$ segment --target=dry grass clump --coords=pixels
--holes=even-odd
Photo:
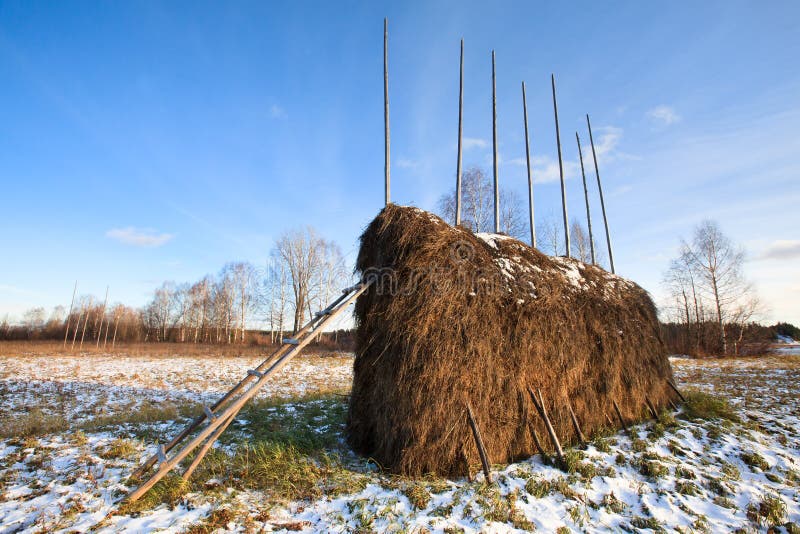
[[[569,398],[587,436],[606,425],[605,413],[612,413],[612,398],[618,402],[628,423],[642,417],[646,394],[659,410],[674,396],[666,382],[673,376],[659,331],[655,308],[648,294],[636,284],[575,260],[551,258],[507,236],[476,235],[463,228],[453,228],[439,218],[416,208],[388,205],[362,234],[357,270],[377,281],[356,303],[357,352],[348,422],[348,438],[352,448],[393,471],[413,476],[429,472],[457,477],[480,464],[465,416],[465,406],[470,402],[492,463],[507,463],[536,453],[530,432],[532,425],[543,438],[546,430],[536,414],[526,388],[541,388],[556,431],[565,443],[576,441],[565,403]]]

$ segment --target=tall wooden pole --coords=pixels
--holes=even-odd
[[[500,208],[499,189],[498,166],[497,126],[496,95],[495,53],[492,49],[492,96],[493,130],[493,164],[494,186],[494,233],[500,233]]]
[[[97,339],[96,348],[99,348],[99,343],[102,332],[102,328],[105,317],[105,313],[107,305],[108,297],[109,287],[107,286],[104,302],[101,313],[100,324],[97,335]]]
[[[579,156],[585,199],[587,220],[590,244],[591,258],[592,264],[596,266],[596,257],[594,245],[589,199],[583,159],[582,156],[582,151],[581,144],[578,132],[576,132],[576,139],[579,152]]]
[[[606,235],[611,272],[615,274],[615,269],[612,249],[612,245],[604,202],[603,192],[599,172],[598,164],[592,132],[589,116],[587,113],[586,117],[593,157],[596,174],[597,182],[601,204],[601,208],[604,221],[605,231]]]
[[[463,71],[464,49],[464,42],[462,38],[460,48],[460,71],[459,94],[458,125],[457,158],[457,172],[456,195],[456,206],[455,223],[457,226],[461,224],[461,213],[462,209],[461,204],[462,174],[462,127],[463,105]]]
[[[529,219],[531,239],[531,247],[536,248],[536,238],[534,216],[534,210],[533,187],[530,152],[528,121],[526,98],[526,88],[524,80],[522,83],[522,94],[524,118],[525,144],[527,169],[528,187],[529,213]]]
[[[566,257],[571,258],[570,238],[568,222],[567,202],[561,145],[556,96],[556,91],[554,75],[551,73],[551,80],[553,101],[556,132],[558,155],[560,176],[562,203],[564,229],[565,235]]]
[[[388,75],[388,20],[386,17],[384,20],[384,111],[385,133],[385,205],[390,204],[390,133],[389,110]]]
[[[67,320],[65,328],[65,335],[63,347],[66,348],[66,345],[68,337],[71,314],[73,310],[76,293],[77,287],[77,279],[75,283],[71,303],[67,317]]]

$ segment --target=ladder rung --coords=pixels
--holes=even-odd
[[[299,341],[295,338],[283,338],[282,341],[283,344],[298,345],[299,345]]]
[[[162,443],[158,448],[157,453],[158,459],[160,464],[159,466],[159,470],[163,469],[164,465],[167,461],[165,449]]]
[[[217,416],[208,406],[204,405],[203,408],[205,414],[207,418],[211,421],[217,420]]]
[[[320,317],[328,315],[330,315],[331,311],[329,308],[326,308],[326,309],[316,312],[315,312],[314,316],[316,317]]]
[[[260,372],[254,369],[251,369],[247,371],[247,373],[248,375],[255,376],[259,378],[263,377],[265,373],[261,372]]]

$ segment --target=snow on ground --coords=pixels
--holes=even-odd
[[[207,479],[172,503],[125,515],[114,515],[99,524],[98,532],[256,531],[355,532],[500,532],[536,530],[545,532],[618,531],[765,531],[773,524],[800,523],[800,401],[797,394],[800,357],[770,356],[761,358],[714,360],[671,359],[681,388],[695,387],[728,399],[743,414],[744,421],[664,419],[660,425],[646,423],[633,428],[633,435],[616,434],[597,438],[583,451],[570,451],[570,474],[546,464],[540,456],[492,470],[497,485],[485,485],[481,474],[473,480],[410,479],[379,473],[374,465],[341,450],[341,468],[327,476],[351,476],[355,482],[345,491],[323,493],[306,500],[285,500],[266,489],[244,486],[235,480]],[[131,401],[160,403],[215,399],[255,363],[240,359],[109,357],[87,359],[35,357],[0,358],[0,422],[5,429],[30,406],[66,416],[69,429],[32,438],[0,438],[0,532],[84,531],[102,520],[125,490],[124,480],[141,458],[154,451],[153,437],[168,437],[181,426],[176,422],[130,422],[111,427],[93,428],[90,423],[109,413],[127,414]],[[288,396],[347,388],[353,359],[309,357],[291,363],[268,395]],[[323,401],[295,399],[262,412],[277,425],[295,420],[315,433],[341,435],[345,401],[334,395]],[[248,441],[248,421],[242,421],[222,449],[231,455]],[[342,415],[332,420],[323,414],[333,411]],[[132,450],[116,450],[125,443],[134,445]]]

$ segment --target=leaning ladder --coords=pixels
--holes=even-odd
[[[159,462],[157,469],[150,478],[125,498],[129,502],[134,502],[142,496],[155,484],[173,469],[197,447],[201,448],[183,474],[184,480],[188,480],[212,445],[232,422],[245,404],[257,394],[266,381],[301,351],[313,338],[317,331],[329,324],[369,287],[370,282],[362,282],[344,290],[341,295],[325,309],[314,314],[310,321],[297,332],[294,338],[283,339],[280,347],[255,369],[249,370],[243,379],[211,407],[204,406],[203,413],[192,421],[166,445],[159,446],[157,453],[152,456],[131,475],[131,479],[138,479]],[[170,457],[166,455],[190,436],[195,429],[202,425],[207,420],[208,424],[176,453]]]

